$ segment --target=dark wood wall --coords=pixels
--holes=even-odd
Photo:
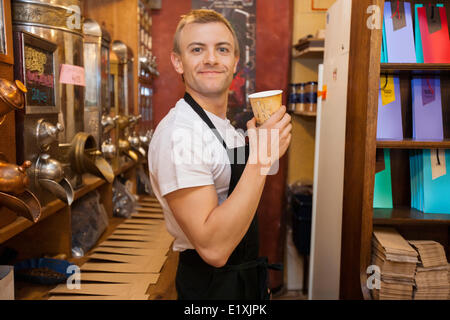
[[[256,91],[282,88],[287,93],[290,74],[290,63],[292,36],[293,0],[276,1],[270,0],[257,0],[256,5]],[[169,6],[168,2],[163,2],[162,9],[153,11],[153,49],[158,61],[158,69],[161,75],[154,82],[153,110],[154,128],[183,95],[184,87],[180,77],[173,69],[170,59],[173,37],[180,15],[187,13],[191,8],[191,2],[183,0],[171,0]],[[283,262],[284,240],[285,236],[283,227],[284,205],[284,198],[287,169],[287,157],[285,156],[280,162],[279,174],[268,178],[258,210],[260,229],[260,250],[262,255],[268,256],[270,262]],[[270,281],[272,289],[278,287],[283,283],[283,272],[272,272]],[[283,102],[286,103],[287,96],[285,93]]]

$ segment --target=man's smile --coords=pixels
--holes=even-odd
[[[225,73],[222,71],[216,71],[208,70],[206,71],[201,71],[197,72],[200,74],[207,75],[215,75]]]

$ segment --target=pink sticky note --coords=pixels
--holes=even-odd
[[[84,68],[79,66],[64,64],[61,65],[60,78],[60,83],[70,84],[74,85],[85,86],[85,75]]]

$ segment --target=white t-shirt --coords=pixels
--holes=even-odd
[[[153,190],[162,207],[168,232],[175,238],[173,246],[173,251],[182,251],[194,248],[176,221],[170,209],[164,196],[179,189],[208,185],[214,185],[218,196],[219,206],[227,197],[231,173],[230,163],[225,149],[221,143],[206,124],[184,99],[180,99],[158,125],[154,133],[149,147],[148,158],[150,177]],[[228,119],[223,119],[205,110],[206,113],[226,143],[228,148],[233,148],[245,145],[244,132],[240,132],[233,127]]]

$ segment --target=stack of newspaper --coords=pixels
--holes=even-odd
[[[448,276],[448,264],[443,246],[437,242],[433,241],[409,241],[410,244],[416,249],[419,254],[419,263],[417,267],[415,278],[414,299],[419,300],[445,300],[449,298],[450,294],[450,288]]]
[[[378,288],[374,287],[372,293],[374,299],[387,300],[405,300],[412,299],[415,272],[418,259],[418,254],[404,238],[393,228],[377,227],[373,230],[372,251],[372,264],[379,267],[381,273],[380,282]]]

